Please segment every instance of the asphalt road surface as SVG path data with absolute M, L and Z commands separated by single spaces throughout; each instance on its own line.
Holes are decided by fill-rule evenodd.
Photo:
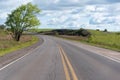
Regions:
M 38 37 L 40 37 L 44 39 L 44 43 L 33 50 L 32 50 L 24 56 L 12 62 L 0 69 L 0 80 L 120 80 L 120 63 L 115 61 L 99 55 L 94 51 L 94 53 L 74 45 L 74 42 L 61 39 L 49 36 L 44 36 L 42 35 Z

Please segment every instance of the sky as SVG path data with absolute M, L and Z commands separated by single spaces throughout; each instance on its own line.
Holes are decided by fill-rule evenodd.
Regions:
M 23 4 L 28 4 L 26 3 L 30 2 L 36 5 L 42 10 L 40 14 L 37 16 L 40 20 L 41 21 L 41 25 L 37 27 L 42 28 L 46 28 L 63 29 L 78 29 L 82 28 L 89 29 L 98 29 L 102 30 L 106 29 L 109 31 L 120 31 L 120 0 L 0 0 L 0 24 L 4 24 L 5 20 L 6 22 L 7 15 L 11 13 L 11 11 L 16 9 L 19 6 Z

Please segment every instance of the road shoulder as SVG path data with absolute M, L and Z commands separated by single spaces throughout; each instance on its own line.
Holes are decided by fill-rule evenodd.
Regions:
M 6 65 L 15 60 L 23 56 L 29 52 L 30 51 L 34 49 L 43 43 L 43 39 L 39 39 L 39 41 L 31 46 L 24 48 L 21 49 L 10 53 L 3 56 L 0 56 L 0 68 L 1 68 Z
M 64 38 L 54 37 L 62 40 L 65 42 L 73 45 L 79 47 L 83 49 L 91 52 L 99 55 L 107 58 L 116 62 L 120 63 L 120 52 L 115 51 L 107 49 L 94 46 L 86 44 L 76 41 L 63 39 Z

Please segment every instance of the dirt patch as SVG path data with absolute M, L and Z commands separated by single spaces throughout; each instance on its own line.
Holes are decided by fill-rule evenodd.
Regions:
M 20 39 L 20 42 L 25 42 L 30 41 L 32 37 L 27 35 L 23 35 Z

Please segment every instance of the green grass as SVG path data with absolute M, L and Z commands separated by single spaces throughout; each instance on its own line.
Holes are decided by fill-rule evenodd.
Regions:
M 20 42 L 17 42 L 12 39 L 5 38 L 4 40 L 0 40 L 0 56 L 2 56 L 11 52 L 24 48 L 36 43 L 36 41 L 37 43 L 39 39 L 35 36 L 27 35 L 23 37 L 22 38 Z M 3 33 L 5 37 L 6 36 L 9 35 L 4 32 L 1 32 L 0 35 L 0 37 L 3 37 Z
M 113 32 L 105 32 L 92 30 L 88 30 L 91 32 L 92 36 L 91 37 L 87 39 L 83 37 L 75 36 L 66 36 L 60 35 L 56 36 L 59 37 L 71 40 L 79 41 L 84 43 L 96 46 L 105 48 L 113 50 L 118 51 L 120 52 L 120 34 Z
M 0 29 L 0 36 L 6 36 L 7 34 L 7 32 L 3 31 L 5 30 Z
M 110 49 L 120 51 L 120 35 L 116 34 L 118 33 L 108 32 L 104 32 L 91 30 L 90 31 L 92 34 L 91 38 L 87 41 L 90 43 L 97 44 L 99 46 Z

